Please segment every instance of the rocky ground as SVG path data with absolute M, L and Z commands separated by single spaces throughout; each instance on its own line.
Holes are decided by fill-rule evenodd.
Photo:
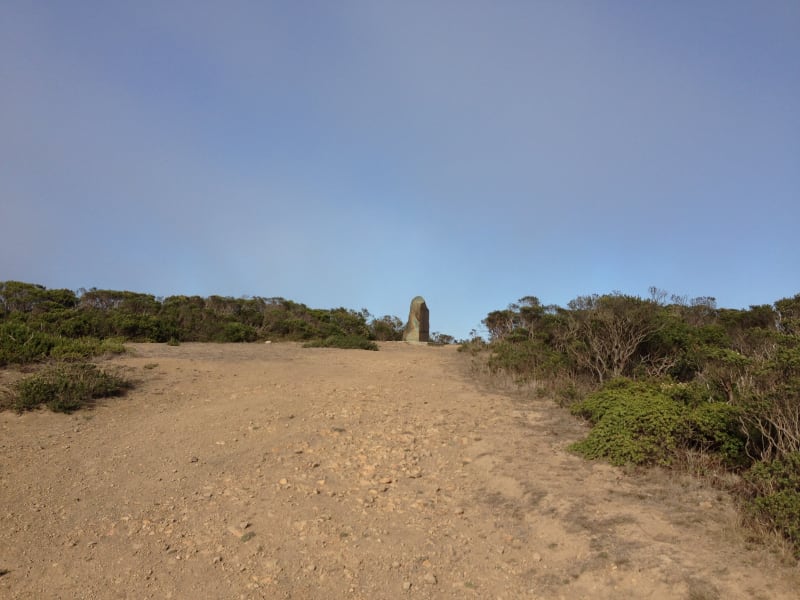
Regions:
M 0 597 L 21 599 L 74 598 L 325 598 L 501 598 L 580 599 L 655 598 L 696 600 L 797 598 L 800 570 L 753 541 L 738 526 L 730 498 L 687 477 L 642 476 L 573 456 L 564 449 L 586 430 L 547 399 L 524 401 L 480 388 L 468 375 L 464 357 L 453 348 L 387 343 L 378 352 L 308 349 L 292 344 L 224 345 L 132 345 L 130 354 L 108 362 L 122 367 L 140 384 L 127 396 L 69 416 L 41 411 L 22 415 L 0 412 Z

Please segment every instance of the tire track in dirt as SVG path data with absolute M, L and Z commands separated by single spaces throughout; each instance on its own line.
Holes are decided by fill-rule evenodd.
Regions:
M 46 413 L 1 414 L 0 570 L 0 596 L 12 598 L 604 598 L 795 598 L 798 570 L 783 566 L 730 526 L 735 516 L 729 499 L 688 479 L 670 482 L 654 477 L 635 477 L 607 465 L 582 461 L 564 450 L 585 429 L 547 401 L 527 401 L 481 389 L 465 375 L 464 358 L 453 349 L 383 343 L 380 353 L 303 348 L 293 345 L 137 345 L 132 355 L 113 359 L 142 381 L 129 397 L 68 417 Z

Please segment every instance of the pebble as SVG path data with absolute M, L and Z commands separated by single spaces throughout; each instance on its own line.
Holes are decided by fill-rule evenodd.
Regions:
M 404 583 L 403 581 L 403 590 L 407 591 L 411 589 L 412 585 L 413 584 L 409 581 L 405 581 Z
M 243 537 L 244 533 L 244 532 L 237 528 L 233 526 L 229 526 L 228 529 L 229 532 L 236 537 L 241 538 Z
M 436 575 L 432 573 L 426 573 L 423 577 L 423 581 L 427 584 L 434 585 L 438 582 Z
M 459 515 L 465 514 L 464 513 L 464 509 L 461 507 L 459 507 L 454 510 L 454 514 Z

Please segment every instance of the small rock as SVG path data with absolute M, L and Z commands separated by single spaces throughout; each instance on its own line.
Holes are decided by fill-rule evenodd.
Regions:
M 403 582 L 403 590 L 406 591 L 410 590 L 412 586 L 412 584 L 410 581 L 407 581 Z
M 243 521 L 239 523 L 239 525 L 240 529 L 245 530 L 252 525 L 251 524 L 251 523 L 247 521 Z
M 190 463 L 197 463 L 199 460 L 199 458 L 195 456 L 192 456 L 190 459 Z
M 285 478 L 281 478 L 278 483 L 281 485 L 286 485 L 288 484 L 288 480 Z
M 462 515 L 464 514 L 464 510 L 462 507 L 458 507 L 454 510 L 454 514 L 458 515 Z
M 223 561 L 222 557 L 220 556 L 215 556 L 212 560 L 212 564 L 222 563 Z
M 393 561 L 391 567 L 397 569 L 395 568 L 399 568 L 401 566 L 400 562 L 396 561 Z
M 437 584 L 438 581 L 436 575 L 432 573 L 426 573 L 423 577 L 423 581 L 427 584 L 433 585 Z
M 541 555 L 537 552 L 532 555 L 532 560 L 536 562 L 541 562 L 542 560 L 542 559 Z
M 244 533 L 239 529 L 233 526 L 229 526 L 228 529 L 229 532 L 236 537 L 241 538 L 243 537 Z

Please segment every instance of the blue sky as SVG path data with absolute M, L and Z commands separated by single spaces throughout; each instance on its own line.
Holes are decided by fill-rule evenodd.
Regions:
M 562 306 L 577 295 L 618 291 L 645 296 L 651 284 L 680 295 L 716 297 L 720 306 L 740 308 L 800 293 L 800 4 L 796 0 L 640 1 L 231 1 L 39 2 L 4 0 L 0 13 L 0 280 L 21 280 L 51 287 L 120 289 L 165 295 L 281 296 L 322 309 L 340 306 L 406 317 L 411 298 L 423 294 L 431 310 L 431 329 L 464 337 L 490 312 L 529 294 Z

